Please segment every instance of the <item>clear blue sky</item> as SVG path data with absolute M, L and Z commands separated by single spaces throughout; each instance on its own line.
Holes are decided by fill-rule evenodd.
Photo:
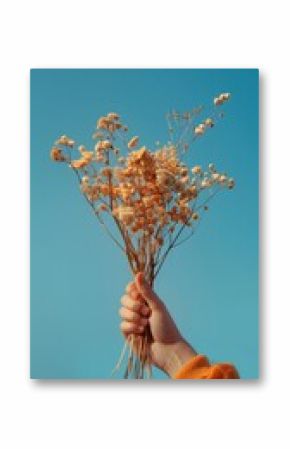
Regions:
M 119 299 L 130 277 L 125 259 L 102 231 L 81 195 L 73 175 L 66 166 L 51 163 L 48 150 L 59 135 L 66 134 L 89 146 L 96 119 L 101 115 L 111 111 L 119 112 L 134 134 L 142 136 L 142 143 L 149 147 L 157 140 L 163 141 L 167 139 L 165 113 L 173 108 L 181 111 L 210 102 L 215 95 L 223 91 L 232 92 L 232 98 L 225 108 L 226 116 L 222 122 L 196 143 L 189 159 L 189 164 L 213 162 L 236 179 L 236 190 L 222 194 L 211 202 L 210 209 L 194 237 L 175 251 L 167 261 L 156 283 L 156 290 L 165 301 L 185 336 L 199 352 L 207 354 L 212 361 L 231 361 L 236 365 L 242 378 L 255 378 L 259 376 L 258 322 L 258 70 L 57 70 L 32 70 L 31 75 L 31 378 L 109 378 L 123 344 L 119 329 Z M 156 370 L 153 377 L 162 379 L 166 376 Z

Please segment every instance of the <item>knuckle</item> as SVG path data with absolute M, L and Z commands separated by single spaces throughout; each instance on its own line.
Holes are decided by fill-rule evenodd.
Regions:
M 135 283 L 131 282 L 127 284 L 126 291 L 128 293 L 131 291 L 134 285 L 134 284 Z
M 127 295 L 123 295 L 121 298 L 121 304 L 125 305 L 124 304 L 126 303 L 127 299 Z
M 131 291 L 130 293 L 130 297 L 135 301 L 136 301 L 138 297 L 138 293 L 135 291 Z
M 133 311 L 131 313 L 131 317 L 133 321 L 138 321 L 139 319 L 139 314 Z
M 138 312 L 140 309 L 140 304 L 138 302 L 134 301 L 133 303 L 132 301 L 132 309 L 134 312 Z

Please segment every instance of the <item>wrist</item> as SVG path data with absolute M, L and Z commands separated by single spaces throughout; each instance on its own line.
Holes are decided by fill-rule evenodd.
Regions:
M 186 341 L 182 339 L 182 340 L 178 342 L 173 344 L 171 348 L 165 363 L 164 370 L 168 375 L 169 377 L 173 378 L 175 374 L 186 362 L 198 354 Z

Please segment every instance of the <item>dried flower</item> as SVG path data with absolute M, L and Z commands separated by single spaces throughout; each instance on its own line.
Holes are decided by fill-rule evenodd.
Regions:
M 192 173 L 195 174 L 201 174 L 202 172 L 201 166 L 198 165 L 192 168 Z
M 82 154 L 82 159 L 88 162 L 91 162 L 93 158 L 93 152 L 89 151 L 83 151 Z
M 106 117 L 102 117 L 98 120 L 97 124 L 97 128 L 104 129 L 108 129 L 109 123 L 110 125 L 110 120 Z
M 56 144 L 61 145 L 63 145 L 71 148 L 73 147 L 75 143 L 73 139 L 71 139 L 65 135 L 62 135 L 56 142 Z
M 86 149 L 84 145 L 80 145 L 78 149 L 81 154 L 86 151 Z
M 212 119 L 211 118 L 207 118 L 204 122 L 204 124 L 208 127 L 212 128 L 214 125 L 214 123 Z
M 213 173 L 211 176 L 212 181 L 217 182 L 221 181 L 220 180 L 220 174 L 218 173 Z
M 120 119 L 119 115 L 117 113 L 111 112 L 107 114 L 107 118 L 110 120 L 115 121 L 113 120 L 118 121 Z
M 122 223 L 126 225 L 130 225 L 133 222 L 134 218 L 134 209 L 131 207 L 127 207 L 123 206 L 116 209 L 115 212 L 116 215 Z
M 199 124 L 199 125 L 195 127 L 194 131 L 196 135 L 203 135 L 205 131 L 206 128 L 204 124 Z
M 56 147 L 54 147 L 51 149 L 50 156 L 53 161 L 59 162 L 63 162 L 66 161 L 66 157 L 63 155 L 62 150 Z
M 139 141 L 139 137 L 138 136 L 134 136 L 133 139 L 132 137 L 128 143 L 128 148 L 130 149 L 136 147 Z
M 221 93 L 220 95 L 214 98 L 214 104 L 217 106 L 221 105 L 225 102 L 229 100 L 230 96 L 230 93 Z
M 70 166 L 75 169 L 80 169 L 86 167 L 89 163 L 89 161 L 85 159 L 78 159 L 80 160 L 75 160 L 71 161 Z

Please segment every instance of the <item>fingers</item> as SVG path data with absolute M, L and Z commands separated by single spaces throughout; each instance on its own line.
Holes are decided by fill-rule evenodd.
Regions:
M 138 324 L 133 322 L 126 321 L 122 321 L 120 325 L 120 327 L 121 331 L 125 334 L 133 334 L 131 333 L 138 334 L 142 334 L 144 331 L 144 326 Z
M 138 290 L 135 284 L 135 282 L 130 282 L 129 284 L 128 282 L 126 289 L 126 293 L 130 294 L 129 295 L 133 294 L 138 293 Z
M 132 282 L 128 284 L 126 288 L 126 294 L 130 296 L 135 300 L 139 300 L 139 301 L 143 300 L 143 299 L 138 290 L 134 282 Z
M 133 322 L 140 325 L 145 326 L 147 325 L 148 321 L 148 319 L 138 313 L 128 309 L 124 307 L 122 307 L 119 311 L 119 313 L 122 319 L 125 321 Z
M 119 311 L 119 313 L 122 319 L 120 327 L 122 332 L 125 334 L 135 333 L 139 334 L 143 333 L 146 326 L 147 326 L 149 317 L 151 313 L 150 308 L 144 303 L 144 299 L 137 287 L 135 282 L 132 282 L 127 285 L 125 295 L 122 296 L 121 301 L 122 306 Z
M 126 294 L 121 298 L 121 302 L 122 306 L 119 311 L 122 321 L 120 326 L 121 330 L 124 334 L 128 334 L 133 333 L 139 334 L 143 333 L 145 328 L 148 323 L 150 312 L 150 308 L 144 304 L 143 299 L 137 290 L 133 283 L 128 285 L 126 290 L 127 294 Z
M 135 287 L 152 309 L 162 306 L 162 302 L 152 289 L 146 280 L 143 273 L 138 273 L 135 278 L 135 284 L 134 282 Z
M 121 303 L 125 308 L 130 310 L 134 312 L 138 312 L 147 317 L 150 313 L 150 308 L 140 301 L 140 299 L 134 299 L 130 296 L 128 295 L 124 295 L 121 299 Z

